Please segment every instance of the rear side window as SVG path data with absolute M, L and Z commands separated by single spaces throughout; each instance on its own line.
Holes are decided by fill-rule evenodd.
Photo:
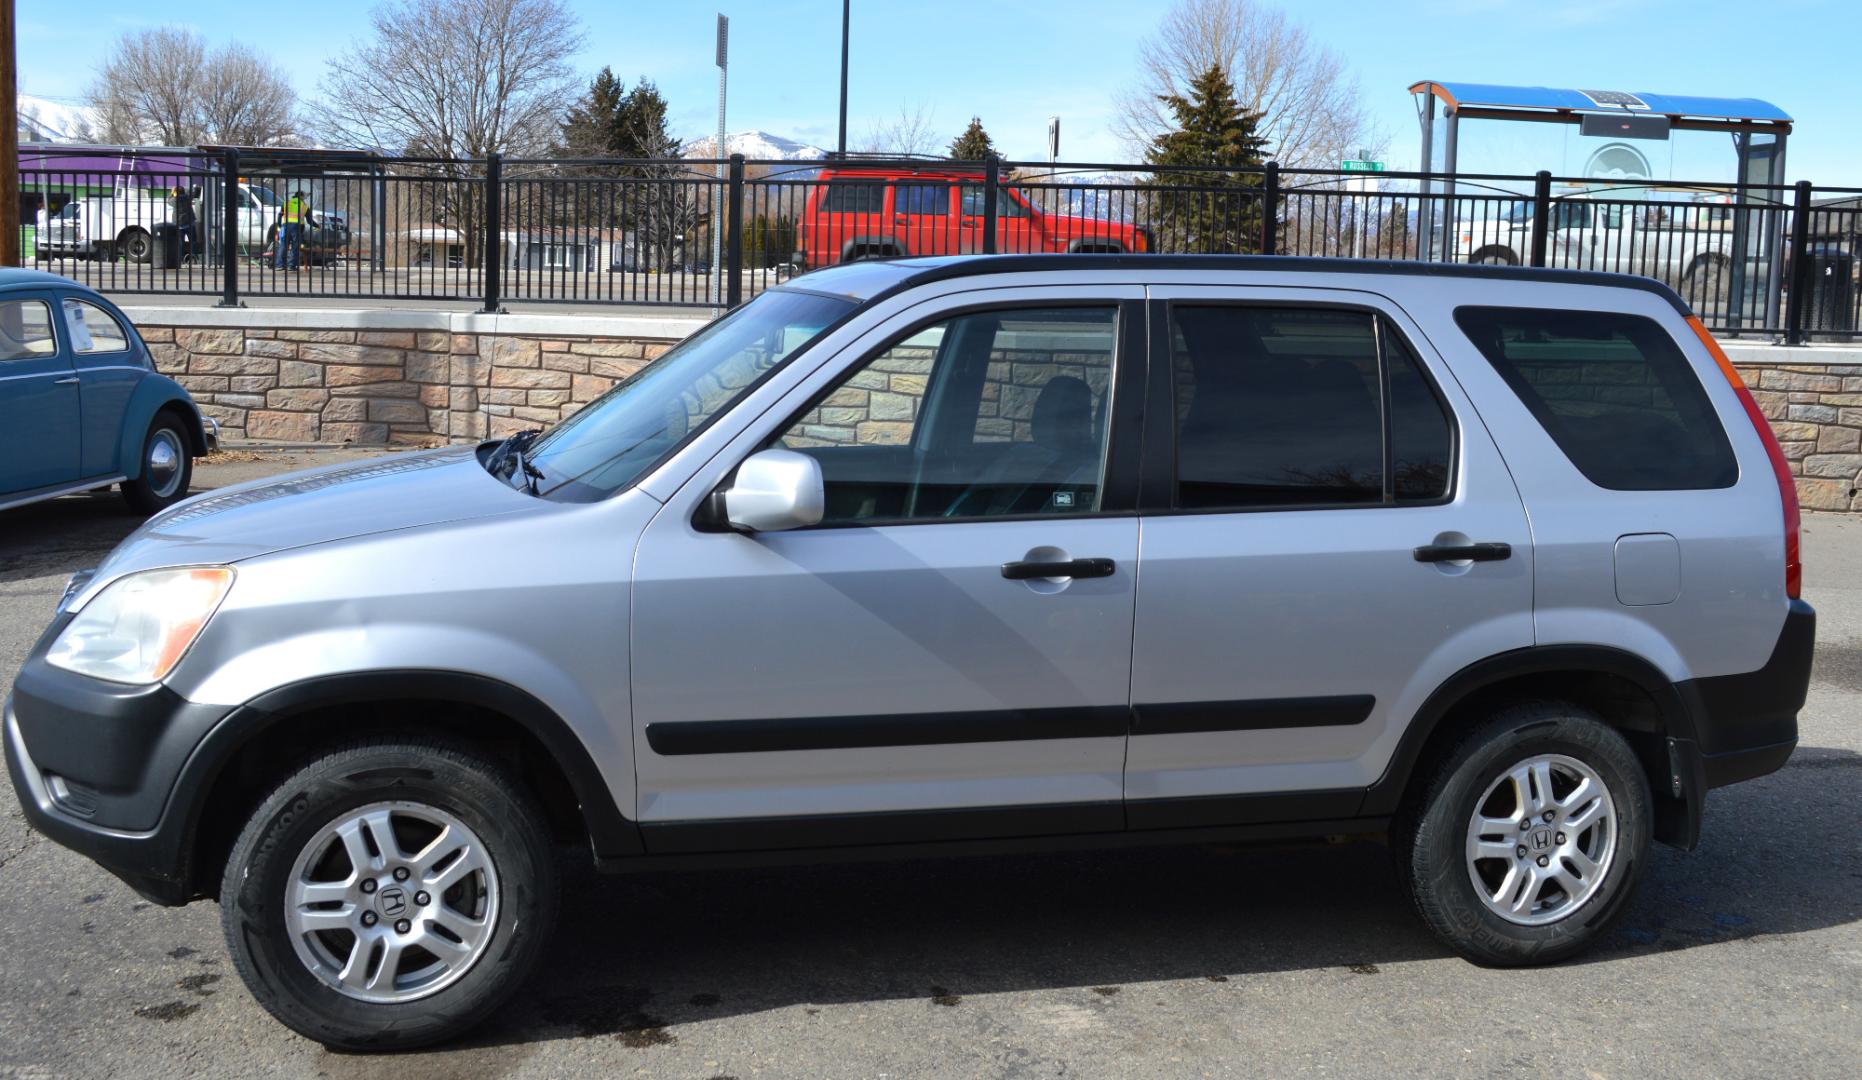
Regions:
M 883 184 L 868 182 L 830 181 L 822 197 L 821 210 L 827 213 L 850 213 L 877 214 L 883 211 L 885 188 Z
M 1690 364 L 1671 336 L 1651 319 L 1620 313 L 1462 306 L 1454 313 L 1458 324 L 1580 472 L 1599 487 L 1616 490 L 1692 490 L 1730 487 L 1737 479 L 1737 463 L 1723 429 Z
M 75 298 L 65 298 L 63 304 L 74 351 L 79 354 L 121 352 L 129 349 L 127 333 L 115 318 L 95 305 Z
M 1176 507 L 1201 510 L 1397 504 L 1434 501 L 1447 495 L 1452 467 L 1452 430 L 1446 413 L 1408 346 L 1370 311 L 1301 307 L 1172 305 L 1172 365 L 1178 437 Z
M 895 191 L 895 209 L 897 213 L 914 215 L 947 216 L 949 201 L 949 185 L 911 184 L 900 184 Z

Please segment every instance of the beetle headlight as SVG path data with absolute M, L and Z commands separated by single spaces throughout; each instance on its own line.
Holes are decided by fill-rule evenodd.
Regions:
M 47 663 L 84 675 L 117 683 L 144 684 L 163 680 L 190 647 L 225 596 L 235 578 L 231 567 L 214 566 L 155 570 L 131 574 L 113 583 L 92 599 L 55 640 L 47 655 Z

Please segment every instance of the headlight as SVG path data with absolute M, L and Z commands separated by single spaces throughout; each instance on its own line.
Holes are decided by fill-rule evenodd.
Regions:
M 235 577 L 231 567 L 195 567 L 138 572 L 116 581 L 91 600 L 57 638 L 46 657 L 49 664 L 102 680 L 132 684 L 153 683 L 165 678 L 189 648 L 225 596 Z

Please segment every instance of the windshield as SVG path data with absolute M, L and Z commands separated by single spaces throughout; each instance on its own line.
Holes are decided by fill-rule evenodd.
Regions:
M 257 201 L 268 206 L 277 206 L 281 204 L 277 195 L 269 189 L 261 186 L 253 185 L 247 189 Z
M 770 291 L 712 323 L 547 432 L 524 450 L 525 463 L 537 470 L 537 493 L 570 501 L 592 501 L 627 486 L 734 401 L 756 381 L 802 349 L 857 305 L 848 300 L 810 292 Z

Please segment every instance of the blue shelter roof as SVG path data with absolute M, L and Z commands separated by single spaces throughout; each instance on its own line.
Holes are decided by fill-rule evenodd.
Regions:
M 1411 93 L 1428 92 L 1454 106 L 1482 106 L 1491 108 L 1593 113 L 1628 113 L 1751 123 L 1762 128 L 1791 124 L 1792 118 L 1777 106 L 1756 98 L 1723 98 L 1636 92 L 1508 86 L 1475 83 L 1425 80 L 1410 86 Z

